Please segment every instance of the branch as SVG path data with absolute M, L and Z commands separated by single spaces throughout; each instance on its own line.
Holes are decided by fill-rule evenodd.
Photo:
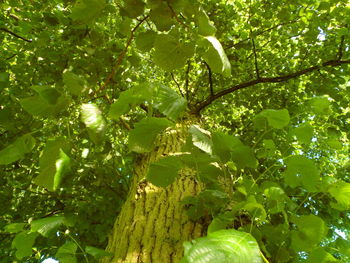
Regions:
M 208 70 L 208 74 L 210 90 L 210 96 L 214 96 L 213 86 L 212 77 L 212 72 L 210 67 L 204 60 L 204 63 L 206 66 Z
M 188 26 L 181 21 L 178 17 L 175 11 L 172 7 L 168 1 L 167 0 L 167 4 L 173 16 L 177 22 L 186 28 L 188 28 Z
M 179 91 L 182 97 L 184 97 L 183 92 L 182 94 L 181 88 L 178 82 L 177 82 L 173 73 L 170 73 L 173 80 L 178 88 Z
M 341 37 L 341 41 L 339 46 L 338 55 L 338 60 L 342 60 L 341 59 L 343 55 L 343 51 L 344 43 L 345 36 L 344 35 Z
M 297 71 L 293 73 L 287 74 L 281 76 L 266 78 L 260 78 L 246 82 L 244 82 L 218 92 L 212 96 L 209 96 L 196 107 L 193 112 L 195 114 L 199 114 L 201 110 L 210 105 L 214 101 L 224 96 L 237 90 L 245 88 L 256 85 L 262 83 L 277 83 L 284 82 L 291 79 L 296 78 L 311 72 L 321 69 L 322 67 L 331 66 L 336 67 L 345 64 L 350 64 L 350 60 L 330 60 L 325 62 L 320 65 L 316 65 L 302 70 Z
M 251 37 L 252 44 L 253 48 L 254 60 L 256 75 L 259 80 L 260 76 L 257 62 L 257 56 L 255 42 L 253 37 Z M 252 35 L 252 30 L 251 33 Z
M 188 91 L 189 83 L 189 79 L 190 65 L 190 61 L 188 61 L 187 64 L 188 64 L 187 67 L 185 81 L 185 86 L 186 96 L 186 100 L 188 100 L 189 96 L 189 89 Z
M 140 20 L 138 24 L 131 30 L 131 33 L 129 38 L 124 48 L 118 57 L 116 63 L 112 69 L 111 73 L 109 74 L 104 83 L 99 89 L 91 94 L 91 96 L 92 96 L 97 93 L 100 92 L 106 88 L 106 87 L 110 82 L 114 76 L 117 70 L 120 66 L 128 50 L 128 49 L 132 42 L 134 38 L 134 34 L 135 32 L 138 28 L 148 17 L 149 16 L 145 16 L 142 20 Z
M 30 43 L 33 41 L 31 39 L 27 39 L 9 30 L 5 28 L 0 28 L 0 30 L 1 30 L 10 34 L 13 36 L 15 36 L 15 37 L 23 40 Z

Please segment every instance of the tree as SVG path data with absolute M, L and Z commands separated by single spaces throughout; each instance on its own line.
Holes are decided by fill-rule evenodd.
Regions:
M 350 255 L 349 229 L 350 221 L 349 135 L 350 9 L 348 1 L 263 1 L 135 0 L 113 1 L 96 0 L 64 1 L 5 1 L 1 2 L 0 39 L 2 46 L 0 61 L 0 105 L 1 231 L 0 262 L 12 262 L 14 258 L 23 262 L 41 262 L 44 258 L 53 257 L 64 262 L 194 262 L 348 262 Z

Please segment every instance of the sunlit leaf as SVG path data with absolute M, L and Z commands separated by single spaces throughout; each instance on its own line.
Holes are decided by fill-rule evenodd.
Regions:
M 206 131 L 201 128 L 197 126 L 194 125 L 189 128 L 189 129 L 190 134 L 192 135 L 192 139 L 193 145 L 194 145 L 203 151 L 209 154 L 213 153 L 212 152 L 212 142 L 209 136 Z
M 220 230 L 215 232 L 209 233 L 207 237 L 201 237 L 191 242 L 186 242 L 184 245 L 185 248 L 184 257 L 180 263 L 195 263 L 199 262 L 204 263 L 238 263 L 243 262 L 258 263 L 262 262 L 259 247 L 255 239 L 248 233 L 232 230 Z
M 106 126 L 106 124 L 101 112 L 95 104 L 83 104 L 81 107 L 81 118 L 88 130 L 89 135 L 91 140 L 97 144 L 101 142 L 103 139 Z
M 162 85 L 160 85 L 158 89 L 158 92 L 156 100 L 157 101 L 155 107 L 163 114 L 169 118 L 169 119 L 174 120 L 178 119 L 184 112 L 186 110 L 187 104 L 186 100 L 176 92 L 172 89 L 166 86 Z
M 70 169 L 70 157 L 66 154 L 62 148 L 64 147 L 65 143 L 62 138 L 57 138 L 59 139 L 50 140 L 47 142 L 39 161 L 40 168 L 40 172 L 38 176 L 33 181 L 40 186 L 44 187 L 51 191 L 54 191 L 58 189 L 63 179 L 66 174 Z
M 56 231 L 58 227 L 65 223 L 65 217 L 63 216 L 52 216 L 50 217 L 44 218 L 31 221 L 30 223 L 32 232 L 37 232 L 46 237 L 48 237 Z
M 17 259 L 22 259 L 25 257 L 32 255 L 32 247 L 34 244 L 35 240 L 38 235 L 38 233 L 32 233 L 28 231 L 22 231 L 16 235 L 12 242 L 12 247 L 16 249 L 16 253 L 15 254 Z
M 4 227 L 4 230 L 9 233 L 17 233 L 21 231 L 22 231 L 26 224 L 27 223 L 11 223 L 13 224 L 9 224 Z
M 350 183 L 349 183 L 342 181 L 338 181 L 330 187 L 328 191 L 331 195 L 333 197 L 336 199 L 338 206 L 336 206 L 336 208 L 342 210 L 346 210 L 350 209 Z
M 273 128 L 280 129 L 284 128 L 289 123 L 290 119 L 289 113 L 287 109 L 278 110 L 270 109 L 266 109 L 259 113 L 258 115 L 267 119 L 268 124 Z

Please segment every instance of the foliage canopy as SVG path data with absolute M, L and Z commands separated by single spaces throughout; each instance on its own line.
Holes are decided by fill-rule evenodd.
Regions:
M 133 173 L 133 165 L 138 155 L 153 151 L 155 138 L 178 123 L 190 120 L 189 137 L 182 153 L 166 157 L 151 165 L 146 179 L 158 186 L 165 187 L 174 181 L 182 167 L 193 168 L 206 189 L 196 196 L 182 200 L 192 221 L 208 216 L 212 220 L 208 228 L 208 236 L 185 244 L 184 262 L 215 259 L 219 262 L 261 262 L 262 258 L 271 262 L 349 262 L 350 258 L 350 164 L 349 160 L 350 82 L 350 3 L 345 0 L 260 0 L 209 0 L 81 0 L 72 2 L 64 0 L 43 1 L 3 0 L 0 4 L 0 170 L 0 212 L 0 262 L 10 262 L 14 259 L 36 262 L 52 256 L 63 262 L 91 262 L 109 254 L 103 250 L 108 235 L 126 197 Z

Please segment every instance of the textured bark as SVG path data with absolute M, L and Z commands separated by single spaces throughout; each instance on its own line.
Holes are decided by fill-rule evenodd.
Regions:
M 144 179 L 148 170 L 149 164 L 158 160 L 162 157 L 172 153 L 179 152 L 184 142 L 187 135 L 187 128 L 183 126 L 175 130 L 165 132 L 158 140 L 156 149 L 152 152 L 144 156 L 136 163 L 134 171 L 134 179 L 127 199 L 115 223 L 114 228 L 107 247 L 107 251 L 111 252 L 115 255 L 109 259 L 105 259 L 101 262 L 108 263 L 113 263 L 160 262 L 164 263 L 179 262 L 183 255 L 183 242 L 203 235 L 206 229 L 202 223 L 190 221 L 180 201 L 186 196 L 195 195 L 201 190 L 202 186 L 195 178 L 191 170 L 182 170 L 175 182 L 166 188 L 158 188 L 148 182 Z

